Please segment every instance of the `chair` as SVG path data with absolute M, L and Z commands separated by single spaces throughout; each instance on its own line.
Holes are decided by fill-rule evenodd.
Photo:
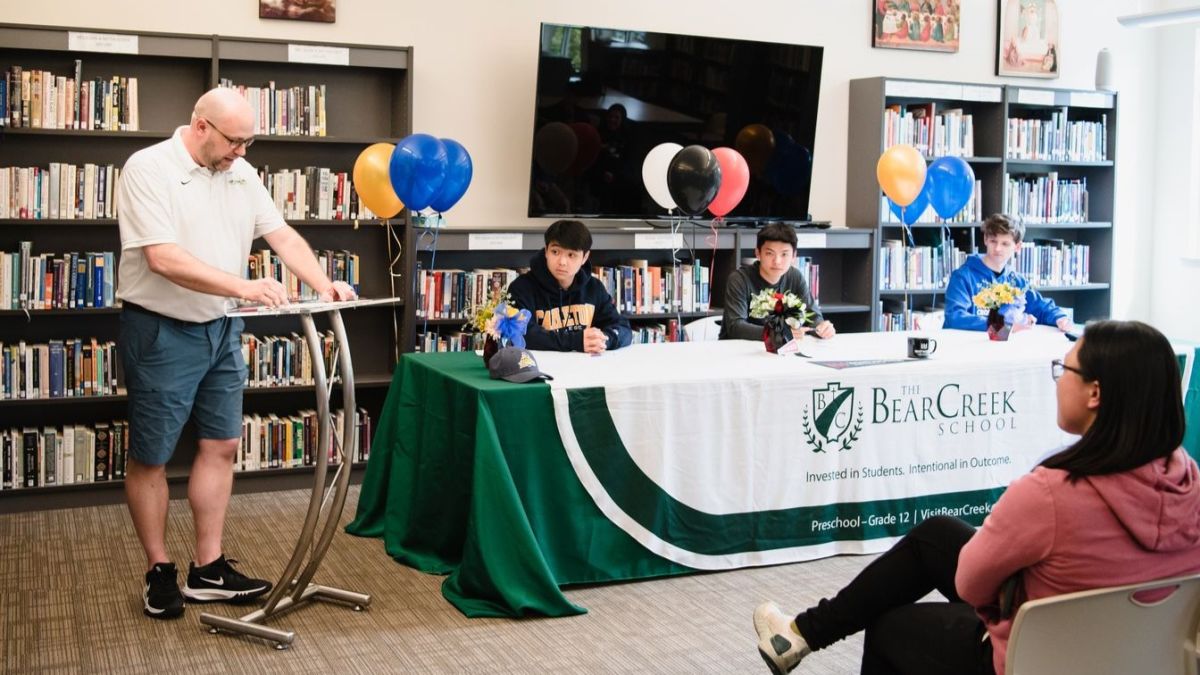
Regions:
M 721 316 L 709 316 L 691 322 L 683 326 L 687 341 L 713 341 L 719 339 L 720 328 L 721 320 Z
M 1197 637 L 1200 626 L 1200 573 L 1175 578 L 1124 586 L 1084 591 L 1030 601 L 1021 605 L 1016 615 L 1008 645 L 1006 675 L 1097 673 L 1140 673 L 1196 675 L 1198 671 Z M 1146 592 L 1155 589 L 1160 591 L 1154 595 Z M 1170 595 L 1157 599 L 1164 591 Z

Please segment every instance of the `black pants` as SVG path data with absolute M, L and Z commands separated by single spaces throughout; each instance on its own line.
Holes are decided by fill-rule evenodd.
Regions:
M 825 599 L 795 618 L 797 627 L 812 649 L 818 650 L 859 631 L 866 630 L 861 673 L 866 674 L 889 673 L 955 674 L 984 673 L 994 675 L 991 642 L 982 640 L 986 629 L 971 607 L 958 598 L 954 582 L 960 550 L 975 532 L 971 526 L 957 518 L 938 516 L 918 524 L 890 550 L 868 566 L 832 599 Z M 935 588 L 950 602 L 916 603 Z

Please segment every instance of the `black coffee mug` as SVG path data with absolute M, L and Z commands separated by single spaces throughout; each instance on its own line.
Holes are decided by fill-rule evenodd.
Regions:
M 909 358 L 917 358 L 922 359 L 927 358 L 937 350 L 937 341 L 931 338 L 918 336 L 916 337 L 909 337 L 907 341 L 907 353 Z

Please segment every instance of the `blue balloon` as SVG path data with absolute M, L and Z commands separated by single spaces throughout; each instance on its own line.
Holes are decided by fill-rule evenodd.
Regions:
M 447 155 L 445 145 L 435 137 L 425 134 L 412 134 L 397 143 L 389 165 L 389 175 L 394 192 L 410 211 L 418 211 L 429 206 L 432 199 L 440 190 L 447 171 Z
M 931 185 L 927 172 L 927 177 L 922 189 L 913 202 L 906 207 L 901 207 L 889 198 L 891 197 L 886 198 L 891 212 L 906 225 L 911 225 L 917 222 L 926 211 L 929 204 Z
M 923 191 L 929 191 L 928 198 L 934 209 L 942 219 L 949 219 L 956 215 L 972 200 L 975 184 L 975 177 L 972 169 L 966 161 L 959 157 L 941 157 L 934 160 L 928 168 L 926 185 Z
M 439 191 L 430 201 L 429 206 L 435 211 L 440 213 L 448 210 L 460 200 L 467 190 L 473 175 L 473 166 L 471 158 L 466 149 L 457 141 L 450 139 L 441 139 L 446 151 L 447 159 L 447 168 L 444 180 Z

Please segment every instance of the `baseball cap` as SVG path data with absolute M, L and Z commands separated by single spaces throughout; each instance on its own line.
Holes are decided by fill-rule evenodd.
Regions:
M 523 383 L 535 380 L 552 380 L 552 377 L 541 372 L 532 354 L 526 349 L 511 346 L 502 348 L 493 355 L 488 364 L 491 379 L 502 379 L 515 383 Z

